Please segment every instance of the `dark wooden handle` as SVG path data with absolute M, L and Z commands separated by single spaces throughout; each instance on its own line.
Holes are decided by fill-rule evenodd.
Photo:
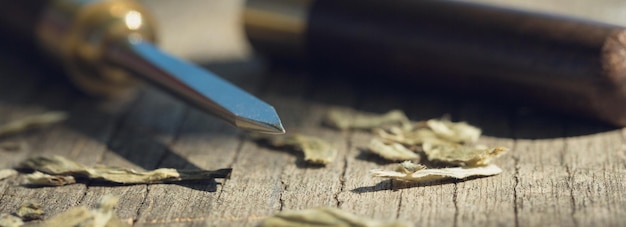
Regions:
M 42 11 L 49 1 L 45 0 L 22 0 L 18 1 L 8 0 L 0 0 L 0 30 L 5 37 L 17 41 L 33 41 L 35 29 L 39 21 Z
M 582 113 L 619 125 L 626 125 L 626 31 L 617 26 L 579 21 L 571 19 L 453 1 L 409 0 L 382 1 L 378 0 L 318 0 L 313 5 L 310 12 L 307 34 L 308 50 L 313 59 L 328 64 L 336 64 L 377 72 L 381 75 L 393 75 L 415 80 L 417 86 L 435 84 L 474 93 L 485 93 L 499 96 L 505 94 L 530 102 L 575 113 Z

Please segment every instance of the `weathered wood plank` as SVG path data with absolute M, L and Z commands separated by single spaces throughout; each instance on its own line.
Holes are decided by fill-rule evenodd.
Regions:
M 232 167 L 239 154 L 242 144 L 242 131 L 214 117 L 210 117 L 205 113 L 191 108 L 176 136 L 177 137 L 169 146 L 171 152 L 164 157 L 159 167 L 215 169 Z M 137 225 L 169 225 L 181 222 L 186 223 L 194 223 L 200 225 L 205 222 L 210 223 L 209 215 L 220 211 L 215 208 L 222 192 L 222 188 L 229 180 L 220 179 L 216 181 L 182 184 L 150 185 L 146 201 L 140 209 L 140 215 Z M 241 85 L 245 89 L 253 93 L 258 92 L 262 84 L 263 77 L 251 75 L 247 70 L 240 69 L 254 67 L 255 62 L 241 62 L 242 66 L 235 70 L 225 67 L 209 67 L 217 70 L 222 75 L 226 75 L 231 82 Z M 247 74 L 247 77 L 240 74 Z
M 19 76 L 42 74 L 26 64 L 3 58 L 0 62 L 0 123 L 48 109 L 68 110 L 72 116 L 67 123 L 9 138 L 27 141 L 32 147 L 26 152 L 0 153 L 0 166 L 6 169 L 29 155 L 46 154 L 59 154 L 87 164 L 108 164 L 150 169 L 158 167 L 203 168 L 234 167 L 233 179 L 209 184 L 193 184 L 145 185 L 114 187 L 92 184 L 80 184 L 56 188 L 26 188 L 19 186 L 17 179 L 0 181 L 0 212 L 11 212 L 24 201 L 35 201 L 42 204 L 49 217 L 76 205 L 92 206 L 104 194 L 115 194 L 122 198 L 117 212 L 125 221 L 136 221 L 136 225 L 182 226 L 229 225 L 255 225 L 263 218 L 282 209 L 298 209 L 316 206 L 337 206 L 358 214 L 378 218 L 397 218 L 410 220 L 421 226 L 499 225 L 534 226 L 618 226 L 623 223 L 626 210 L 624 175 L 626 167 L 626 151 L 623 147 L 626 131 L 603 128 L 597 125 L 579 124 L 573 120 L 534 114 L 514 114 L 512 124 L 508 125 L 509 114 L 486 103 L 465 103 L 460 112 L 456 112 L 457 101 L 422 95 L 411 97 L 370 89 L 371 95 L 362 96 L 357 106 L 353 97 L 342 97 L 341 89 L 349 96 L 356 95 L 348 83 L 326 88 L 316 84 L 313 91 L 299 79 L 287 75 L 275 76 L 276 84 L 267 86 L 265 97 L 278 108 L 289 130 L 315 135 L 331 140 L 339 146 L 340 154 L 336 162 L 325 168 L 312 168 L 301 163 L 301 155 L 265 148 L 241 139 L 240 132 L 195 110 L 187 111 L 185 106 L 159 93 L 149 92 L 130 109 L 111 113 L 101 110 L 90 99 L 78 97 L 63 85 L 51 85 L 41 82 L 39 77 Z M 363 154 L 357 149 L 369 143 L 369 132 L 341 133 L 318 126 L 319 118 L 330 105 L 345 105 L 382 112 L 394 107 L 404 107 L 413 119 L 427 119 L 449 113 L 486 129 L 484 143 L 510 145 L 513 150 L 497 162 L 505 171 L 499 176 L 439 184 L 421 185 L 393 184 L 370 178 L 367 171 L 372 168 L 387 168 L 393 165 Z M 203 56 L 203 52 L 220 52 L 230 58 L 246 54 L 245 48 L 221 43 L 235 38 L 235 29 L 215 29 L 228 35 L 218 37 L 210 45 L 212 50 L 195 49 L 193 43 L 181 43 L 175 36 L 189 37 L 170 30 L 164 45 L 175 53 L 201 59 L 220 58 L 215 56 Z M 579 12 L 612 17 L 621 12 L 619 6 L 599 14 L 596 5 Z M 210 9 L 220 15 L 240 2 L 222 1 L 227 5 Z M 160 10 L 165 18 L 181 10 Z M 165 26 L 174 29 L 179 22 L 171 19 Z M 193 25 L 182 30 L 210 35 L 209 31 L 189 30 Z M 17 75 L 6 77 L 5 70 Z M 559 10 L 564 10 L 577 4 L 573 3 Z M 195 13 L 186 18 L 202 16 Z M 227 24 L 233 24 L 232 16 Z M 342 175 L 346 184 L 341 184 Z
M 354 94 L 347 84 L 327 76 L 314 77 L 313 83 L 314 91 L 306 97 L 300 105 L 307 118 L 291 131 L 321 138 L 330 143 L 334 144 L 338 151 L 336 159 L 331 163 L 325 166 L 318 166 L 305 163 L 301 154 L 295 165 L 286 165 L 281 178 L 286 187 L 282 195 L 283 210 L 296 210 L 320 207 L 338 207 L 341 203 L 336 196 L 344 190 L 343 180 L 344 182 L 345 160 L 350 145 L 349 138 L 350 132 L 340 132 L 321 125 L 322 119 L 330 108 L 353 106 Z
M 570 121 L 567 127 L 567 136 L 565 140 L 566 152 L 562 156 L 569 175 L 569 188 L 571 192 L 573 206 L 572 217 L 575 224 L 579 226 L 616 226 L 623 225 L 623 219 L 622 215 L 626 213 L 626 199 L 623 194 L 626 190 L 626 185 L 623 181 L 626 171 L 626 159 L 623 143 L 622 131 L 600 126 Z M 602 131 L 602 133 L 588 133 Z
M 387 180 L 377 179 L 370 176 L 369 170 L 380 168 L 390 168 L 393 164 L 383 160 L 376 156 L 368 153 L 364 153 L 363 149 L 366 148 L 373 136 L 370 132 L 360 131 L 354 131 L 349 139 L 350 143 L 349 149 L 346 159 L 345 175 L 344 178 L 345 190 L 338 194 L 341 209 L 358 215 L 375 218 L 384 219 L 394 219 L 398 216 L 398 212 L 400 204 L 401 195 L 401 191 L 392 191 L 392 186 L 391 182 Z M 382 113 L 386 112 L 392 109 L 402 109 L 403 102 L 383 92 L 372 92 L 360 86 L 356 91 L 358 95 L 355 107 L 362 111 Z
M 514 141 L 511 137 L 513 133 L 511 126 L 511 108 L 506 106 L 491 105 L 483 102 L 470 100 L 462 105 L 460 116 L 461 119 L 479 127 L 483 130 L 483 135 L 478 143 L 490 146 L 504 146 L 510 148 L 509 152 L 494 162 L 496 164 L 504 170 L 502 174 L 495 176 L 457 182 L 456 187 L 455 202 L 457 210 L 455 216 L 455 226 L 513 226 L 517 225 L 516 221 L 515 204 L 516 166 L 516 160 L 513 156 L 517 153 Z
M 254 226 L 262 219 L 281 210 L 284 206 L 282 196 L 286 186 L 282 178 L 284 170 L 288 165 L 294 165 L 299 156 L 288 152 L 262 146 L 247 140 L 243 144 L 235 161 L 231 178 L 224 185 L 214 208 L 217 212 L 211 212 L 208 216 L 208 222 L 216 226 L 228 225 L 241 226 Z M 280 114 L 283 124 L 288 132 L 298 128 L 306 117 L 302 109 L 302 97 L 308 88 L 303 78 L 295 75 L 287 75 L 276 73 L 269 76 L 263 89 L 265 93 L 261 97 L 267 102 L 272 104 Z
M 178 101 L 156 90 L 147 89 L 142 92 L 135 105 L 117 122 L 117 126 L 111 139 L 107 144 L 107 148 L 99 156 L 99 164 L 150 170 L 157 168 L 164 158 L 172 153 L 167 146 L 171 143 L 181 123 L 186 107 Z M 151 202 L 146 199 L 149 192 L 147 185 L 133 185 L 118 187 L 107 185 L 90 185 L 88 190 L 80 204 L 92 207 L 105 195 L 109 194 L 120 197 L 120 202 L 116 211 L 120 218 L 135 223 L 140 213 L 139 208 L 145 204 Z M 171 159 L 185 160 L 177 156 L 172 156 Z
M 398 218 L 411 221 L 418 226 L 454 226 L 456 221 L 457 212 L 456 197 L 457 186 L 454 181 L 446 180 L 427 183 L 405 183 L 397 182 L 397 187 L 401 195 Z M 413 94 L 407 98 L 406 109 L 411 120 L 427 120 L 433 118 L 440 118 L 446 115 L 452 117 L 458 114 L 459 109 L 457 105 L 454 105 L 458 100 L 446 98 L 436 95 L 428 94 Z
M 516 142 L 512 155 L 516 162 L 516 188 L 515 186 L 517 222 L 520 226 L 534 226 L 538 225 L 547 226 L 571 226 L 575 224 L 571 216 L 573 209 L 571 192 L 569 186 L 569 175 L 563 159 L 565 148 L 563 121 L 553 116 L 542 116 L 527 113 L 522 115 L 517 115 L 514 119 L 514 135 Z
M 33 188 L 25 187 L 20 185 L 20 179 L 14 179 L 6 190 L 4 195 L 0 201 L 0 211 L 5 212 L 12 212 L 23 203 L 29 201 L 35 202 L 41 204 L 48 217 L 63 211 L 79 203 L 87 190 L 85 185 L 79 184 L 63 187 Z M 41 155 L 61 155 L 75 159 L 90 160 L 95 163 L 97 156 L 85 155 L 77 151 L 78 146 L 98 146 L 99 142 L 92 139 L 91 138 L 68 127 L 69 123 L 59 125 L 25 134 L 25 140 L 29 145 L 27 150 L 16 152 L 13 157 L 21 160 L 28 156 Z M 22 112 L 22 114 L 32 114 L 42 112 L 41 107 L 44 106 L 48 109 L 65 110 L 69 110 L 70 116 L 76 115 L 75 121 L 82 117 L 83 110 L 78 109 L 71 107 L 73 94 L 67 89 L 67 85 L 58 86 L 53 83 L 46 83 L 46 85 L 39 94 L 34 97 L 25 103 L 31 103 L 39 107 L 26 112 Z M 103 130 L 99 132 L 107 135 L 106 126 L 107 122 L 103 121 L 101 126 Z M 16 164 L 17 160 L 12 160 L 11 166 Z

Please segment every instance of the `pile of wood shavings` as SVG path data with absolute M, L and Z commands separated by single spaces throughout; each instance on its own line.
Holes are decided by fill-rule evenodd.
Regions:
M 474 176 L 487 176 L 496 175 L 502 172 L 500 168 L 490 162 L 505 153 L 508 149 L 504 147 L 492 147 L 476 144 L 481 134 L 481 129 L 463 122 L 454 122 L 444 119 L 434 119 L 412 123 L 401 110 L 393 110 L 383 114 L 377 115 L 369 113 L 361 113 L 342 109 L 330 111 L 325 119 L 325 124 L 340 130 L 353 129 L 370 129 L 376 137 L 371 140 L 367 150 L 387 160 L 394 161 L 403 161 L 396 170 L 370 170 L 372 176 L 390 178 L 404 181 L 423 182 L 448 178 L 462 179 Z M 425 156 L 430 164 L 435 163 L 441 168 L 429 169 L 424 165 L 417 164 L 411 161 L 420 162 L 420 155 Z M 372 123 L 364 127 L 363 121 Z

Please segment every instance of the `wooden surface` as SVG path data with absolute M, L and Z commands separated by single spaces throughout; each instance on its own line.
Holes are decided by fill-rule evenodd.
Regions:
M 2 139 L 27 142 L 29 148 L 18 152 L 0 151 L 0 168 L 9 168 L 28 156 L 58 154 L 86 164 L 102 164 L 147 169 L 162 167 L 212 169 L 233 167 L 232 179 L 204 183 L 115 186 L 88 183 L 59 187 L 30 188 L 20 185 L 21 178 L 15 177 L 0 182 L 0 212 L 11 212 L 27 200 L 42 204 L 47 218 L 77 205 L 92 206 L 104 195 L 111 194 L 121 197 L 116 213 L 124 220 L 142 226 L 253 226 L 267 216 L 282 210 L 301 209 L 323 206 L 337 207 L 362 216 L 384 219 L 403 219 L 424 226 L 622 226 L 626 215 L 626 163 L 625 130 L 590 121 L 550 113 L 515 104 L 445 96 L 413 90 L 411 86 L 354 82 L 335 72 L 314 73 L 267 69 L 256 60 L 236 60 L 250 54 L 237 28 L 216 26 L 222 35 L 207 44 L 216 52 L 204 54 L 184 46 L 195 41 L 178 41 L 170 36 L 163 39 L 165 49 L 203 64 L 275 106 L 288 131 L 318 136 L 334 143 L 339 149 L 338 160 L 323 168 L 306 164 L 301 154 L 263 147 L 245 139 L 242 132 L 214 118 L 189 107 L 155 89 L 145 88 L 136 100 L 126 103 L 104 102 L 85 97 L 43 68 L 31 66 L 27 60 L 0 55 L 0 124 L 28 115 L 50 110 L 68 111 L 72 117 L 63 124 Z M 505 171 L 497 176 L 461 181 L 447 181 L 428 184 L 408 184 L 371 178 L 367 171 L 374 168 L 392 168 L 394 164 L 362 152 L 372 135 L 364 132 L 339 132 L 320 126 L 320 118 L 330 108 L 347 106 L 371 112 L 383 112 L 393 108 L 404 109 L 413 120 L 423 120 L 448 114 L 455 120 L 463 120 L 483 128 L 485 135 L 482 139 L 485 144 L 509 146 L 511 151 L 495 162 Z M 180 6 L 170 6 L 167 1 L 152 1 L 149 6 L 163 19 L 182 11 Z M 188 3 L 216 7 L 206 10 L 220 14 L 224 9 L 236 10 L 238 1 L 192 1 Z M 203 17 L 197 7 L 183 17 Z M 199 32 L 185 27 L 180 37 Z M 235 24 L 237 17 L 230 15 L 224 23 Z M 162 25 L 171 30 L 173 16 Z

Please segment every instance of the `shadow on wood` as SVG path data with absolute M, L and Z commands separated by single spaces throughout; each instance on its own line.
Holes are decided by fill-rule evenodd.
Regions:
M 69 112 L 69 119 L 62 124 L 73 130 L 103 144 L 111 151 L 137 166 L 149 170 L 161 167 L 196 169 L 200 168 L 170 149 L 169 145 L 163 142 L 160 136 L 173 137 L 174 132 L 143 130 L 156 127 L 154 123 L 138 121 L 128 118 L 129 112 L 138 108 L 132 103 L 110 102 L 108 108 L 105 101 L 87 96 L 76 89 L 65 76 L 59 75 L 57 71 L 49 71 L 48 67 L 31 66 L 26 60 L 18 58 L 9 58 L 5 55 L 1 55 L 0 71 L 2 75 L 0 79 L 0 104 L 17 109 L 28 109 L 59 110 Z M 215 190 L 215 181 L 210 188 L 194 186 L 190 187 L 199 190 Z M 85 150 L 86 153 L 91 153 L 95 156 L 102 155 L 103 150 Z M 141 140 L 140 144 L 129 147 L 129 141 Z M 159 114 L 159 109 L 147 110 L 153 114 Z M 26 133 L 36 137 L 36 131 Z M 161 161 L 167 156 L 168 162 Z M 135 99 L 141 101 L 142 96 Z M 180 184 L 186 187 L 190 184 Z M 153 108 L 149 106 L 144 108 Z
M 453 121 L 466 121 L 483 129 L 484 135 L 502 138 L 512 138 L 545 139 L 561 137 L 564 135 L 541 135 L 546 127 L 562 127 L 552 123 L 530 127 L 526 125 L 515 125 L 514 118 L 540 118 L 547 122 L 562 122 L 566 120 L 576 123 L 578 128 L 584 128 L 588 130 L 577 130 L 578 135 L 588 135 L 617 129 L 618 128 L 592 119 L 568 115 L 545 109 L 532 107 L 525 104 L 515 102 L 496 95 L 489 96 L 467 93 L 463 93 L 446 90 L 439 90 L 435 87 L 427 87 L 412 83 L 408 83 L 381 75 L 357 74 L 330 69 L 315 69 L 311 70 L 304 67 L 297 68 L 278 66 L 274 66 L 269 72 L 279 72 L 283 74 L 291 72 L 296 76 L 310 77 L 304 81 L 311 81 L 317 87 L 324 86 L 335 87 L 339 84 L 350 84 L 350 89 L 358 93 L 357 97 L 370 96 L 391 96 L 399 102 L 406 103 L 410 108 L 403 109 L 412 120 L 424 120 L 449 115 Z M 496 125 L 489 119 L 484 118 L 488 116 L 507 119 L 508 129 L 502 131 L 502 126 Z M 361 105 L 357 107 L 359 111 L 382 113 L 388 111 L 369 105 Z M 527 133 L 510 134 L 510 127 L 521 127 L 526 128 Z M 462 107 L 461 103 L 475 103 L 477 107 Z M 331 105 L 338 104 L 330 100 L 324 100 L 324 104 Z M 311 97 L 304 97 L 306 101 L 313 101 L 320 102 Z M 281 95 L 281 90 L 275 90 L 274 94 Z M 461 114 L 461 108 L 464 108 L 465 113 Z M 359 100 L 364 103 L 368 100 Z M 268 73 L 271 75 L 280 73 Z M 272 75 L 268 79 L 273 80 Z
M 351 192 L 356 193 L 367 193 L 381 191 L 390 190 L 394 191 L 418 187 L 429 187 L 433 186 L 451 184 L 455 184 L 461 182 L 469 181 L 481 178 L 490 177 L 499 177 L 497 176 L 475 176 L 462 179 L 446 179 L 427 182 L 408 182 L 389 179 L 383 180 L 375 185 L 371 186 L 366 186 L 360 187 L 350 190 Z

